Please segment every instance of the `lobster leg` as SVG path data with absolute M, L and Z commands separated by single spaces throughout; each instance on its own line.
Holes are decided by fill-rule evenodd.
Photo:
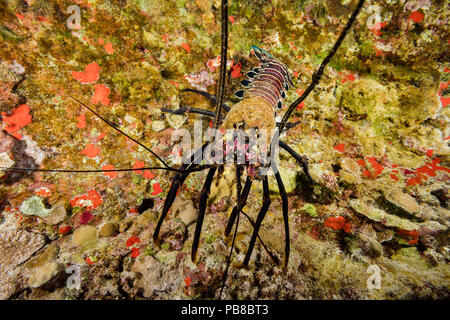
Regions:
M 195 263 L 200 238 L 201 230 L 206 210 L 207 205 L 207 201 L 210 193 L 210 188 L 215 174 L 217 169 L 218 168 L 214 167 L 209 170 L 205 182 L 200 195 L 199 206 L 199 214 L 196 225 L 192 247 L 191 256 L 191 260 Z
M 190 92 L 199 94 L 211 101 L 211 102 L 216 103 L 217 101 L 217 97 L 205 91 L 202 91 L 194 89 L 187 88 L 180 91 L 185 92 Z M 222 107 L 225 111 L 229 111 L 230 109 L 230 108 L 225 102 L 224 104 L 223 102 Z
M 284 130 L 285 131 L 287 130 L 295 127 L 301 123 L 301 121 L 296 121 L 298 122 L 287 122 Z M 280 124 L 280 122 L 277 122 L 276 125 L 279 126 Z
M 186 113 L 193 113 L 200 114 L 213 118 L 215 117 L 215 112 L 213 111 L 185 106 L 184 106 L 174 110 L 166 108 L 162 108 L 161 111 L 178 115 Z M 216 103 L 217 101 L 216 97 L 213 95 L 205 91 L 195 90 L 197 89 L 191 89 L 187 88 L 180 91 L 185 92 L 190 92 L 199 94 L 211 101 L 212 103 Z M 226 103 L 222 103 L 222 108 L 227 112 L 231 109 Z
M 165 200 L 162 212 L 157 224 L 157 225 L 153 234 L 153 240 L 156 246 L 160 246 L 159 234 L 161 226 L 177 195 L 178 190 L 180 189 L 187 177 L 188 177 L 189 173 L 177 173 L 174 177 L 171 184 L 168 194 Z M 183 164 L 182 169 L 185 170 L 192 167 L 196 167 L 195 161 L 202 155 L 204 150 L 210 142 L 206 142 L 202 147 L 195 151 L 190 160 L 191 160 L 189 164 Z
M 309 173 L 307 157 L 303 156 L 300 155 L 288 145 L 284 142 L 280 140 L 279 142 L 279 146 L 290 154 L 302 167 L 310 183 L 313 183 L 313 179 L 311 177 Z
M 210 117 L 214 117 L 214 115 L 215 115 L 213 111 L 201 109 L 199 108 L 195 108 L 184 106 L 174 110 L 166 108 L 162 108 L 161 111 L 163 112 L 170 113 L 178 115 L 186 113 L 195 113 L 204 115 Z
M 247 252 L 241 267 L 247 267 L 258 235 L 261 224 L 269 208 L 270 202 L 271 204 L 270 198 L 268 180 L 267 176 L 264 176 L 263 181 L 263 203 L 255 223 L 253 232 Z
M 188 174 L 183 174 L 177 173 L 172 181 L 170 189 L 164 203 L 163 209 L 154 232 L 153 235 L 153 240 L 156 246 L 160 247 L 160 241 L 158 237 L 160 229 L 164 220 L 174 201 L 176 197 L 178 191 L 188 176 Z
M 235 173 L 236 177 L 236 185 L 237 199 L 237 203 L 236 205 L 238 208 L 237 212 L 240 212 L 241 207 L 240 207 L 242 191 L 242 187 L 241 180 L 242 172 L 243 170 L 242 165 L 238 165 L 237 164 Z
M 263 241 L 258 234 L 257 237 L 260 241 L 263 247 L 266 251 L 270 257 L 276 265 L 279 265 L 279 261 L 278 257 L 271 252 L 267 247 Z M 243 211 L 241 209 L 241 213 L 247 218 L 253 229 L 255 226 L 255 224 L 251 217 Z
M 239 208 L 241 209 L 245 206 L 251 187 L 252 181 L 250 177 L 247 177 L 246 183 L 245 183 L 242 194 L 241 195 L 239 200 L 240 200 Z M 238 203 L 233 209 L 232 211 L 225 230 L 225 236 L 228 236 L 230 233 L 235 220 L 238 213 Z
M 275 163 L 272 163 L 272 169 L 275 174 L 275 176 L 281 198 L 282 204 L 283 217 L 285 230 L 285 256 L 284 267 L 286 268 L 289 261 L 290 249 L 290 235 L 289 231 L 288 210 L 288 199 L 286 191 L 280 174 L 277 168 Z

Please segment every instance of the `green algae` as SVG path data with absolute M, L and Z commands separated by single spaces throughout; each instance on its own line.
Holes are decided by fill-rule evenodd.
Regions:
M 0 26 L 0 36 L 3 41 L 9 41 L 18 42 L 22 40 L 23 40 L 23 38 L 15 34 L 5 26 Z
M 407 248 L 402 248 L 400 249 L 394 254 L 391 257 L 392 260 L 404 263 L 409 265 L 413 265 L 416 267 L 418 267 L 426 269 L 430 266 L 425 259 L 422 258 L 417 248 L 415 247 L 409 247 Z
M 205 243 L 209 244 L 213 243 L 216 238 L 213 234 L 210 234 L 209 236 L 205 238 Z
M 20 207 L 21 212 L 26 215 L 34 215 L 42 218 L 48 216 L 51 211 L 51 209 L 47 209 L 44 204 L 43 199 L 37 196 L 34 196 L 24 201 Z
M 316 217 L 318 216 L 317 213 L 315 206 L 312 204 L 308 204 L 310 203 L 306 204 L 299 210 L 303 210 L 305 211 L 312 217 Z
M 135 64 L 130 64 L 127 70 L 115 73 L 111 80 L 112 84 L 119 95 L 123 97 L 125 102 L 130 104 L 144 105 L 149 102 L 149 93 L 156 92 L 160 85 L 162 80 L 161 74 L 156 68 L 149 65 Z
M 281 177 L 283 180 L 285 189 L 287 193 L 289 193 L 296 189 L 297 183 L 297 172 L 289 168 L 286 168 L 282 166 L 280 166 L 279 168 L 278 166 L 279 173 Z M 269 188 L 271 192 L 275 193 L 279 193 L 278 184 L 277 185 L 276 180 L 272 175 L 269 179 Z

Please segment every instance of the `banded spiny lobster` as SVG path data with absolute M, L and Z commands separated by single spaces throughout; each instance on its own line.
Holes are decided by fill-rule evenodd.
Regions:
M 223 290 L 236 238 L 241 212 L 247 217 L 253 226 L 253 231 L 248 248 L 241 266 L 247 267 L 256 242 L 261 224 L 269 208 L 270 200 L 267 172 L 273 170 L 281 199 L 285 233 L 285 249 L 284 266 L 288 265 L 290 248 L 287 193 L 273 157 L 273 146 L 277 144 L 295 158 L 310 180 L 306 157 L 301 156 L 285 143 L 272 137 L 269 149 L 269 161 L 250 164 L 247 158 L 242 164 L 236 161 L 241 154 L 237 144 L 248 145 L 246 150 L 251 149 L 246 134 L 242 135 L 242 130 L 253 130 L 252 135 L 263 130 L 281 132 L 295 125 L 288 122 L 295 108 L 306 98 L 319 82 L 325 68 L 339 47 L 355 20 L 365 1 L 359 0 L 351 16 L 336 42 L 313 76 L 310 84 L 301 96 L 288 107 L 280 122 L 275 121 L 274 113 L 276 108 L 281 106 L 281 101 L 289 88 L 293 86 L 286 66 L 263 49 L 252 46 L 253 51 L 260 61 L 260 66 L 247 73 L 248 79 L 241 82 L 245 89 L 236 92 L 236 96 L 242 100 L 231 107 L 224 103 L 224 96 L 227 73 L 227 58 L 221 59 L 219 81 L 215 97 L 207 92 L 190 89 L 183 90 L 200 94 L 212 101 L 215 106 L 214 111 L 192 108 L 181 108 L 177 110 L 163 109 L 163 111 L 177 114 L 190 113 L 199 113 L 213 118 L 213 130 L 225 129 L 232 130 L 232 150 L 224 156 L 231 156 L 235 161 L 236 200 L 225 230 L 225 235 L 229 235 L 235 225 L 235 230 L 222 286 Z M 223 143 L 213 138 L 192 154 L 189 160 L 178 169 L 171 167 L 152 150 L 119 129 L 80 100 L 73 97 L 72 98 L 114 129 L 130 139 L 154 155 L 164 165 L 160 167 L 139 168 L 139 170 L 150 169 L 176 172 L 153 235 L 153 239 L 156 245 L 160 244 L 159 234 L 162 225 L 181 187 L 191 172 L 204 170 L 208 171 L 199 199 L 199 213 L 195 229 L 191 258 L 195 261 L 200 241 L 200 237 L 211 186 L 216 175 L 220 175 L 224 168 L 224 164 L 200 164 L 198 160 L 206 151 L 207 156 L 216 156 L 214 147 Z M 246 204 L 252 185 L 257 181 L 261 181 L 263 192 L 262 206 L 254 223 L 242 210 Z M 228 0 L 221 0 L 221 57 L 227 57 L 228 43 Z M 132 171 L 137 169 L 105 170 L 68 170 L 20 168 L 14 167 L 5 170 L 20 171 L 68 172 L 93 172 Z M 240 182 L 245 168 L 247 172 L 244 187 Z M 277 258 L 271 255 L 277 263 Z

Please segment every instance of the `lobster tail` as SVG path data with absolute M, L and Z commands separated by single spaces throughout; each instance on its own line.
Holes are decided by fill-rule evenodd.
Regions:
M 236 96 L 240 98 L 260 97 L 267 101 L 273 108 L 280 108 L 281 104 L 281 100 L 285 98 L 285 91 L 289 89 L 289 87 L 293 85 L 286 66 L 275 58 L 265 50 L 255 46 L 252 46 L 252 51 L 260 61 L 260 66 L 255 68 L 247 73 L 248 79 L 242 81 L 241 84 L 245 89 L 236 92 Z

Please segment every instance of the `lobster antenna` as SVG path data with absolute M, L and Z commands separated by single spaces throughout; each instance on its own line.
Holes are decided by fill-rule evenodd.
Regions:
M 81 101 L 74 97 L 70 95 L 68 95 L 70 98 L 74 100 L 87 109 L 108 125 L 121 134 L 128 138 L 148 151 L 156 157 L 166 168 L 170 168 L 170 166 L 160 157 L 153 151 L 149 148 L 135 139 L 130 136 L 115 126 L 110 122 L 101 116 L 91 108 Z
M 231 259 L 234 248 L 239 223 L 239 219 L 240 215 L 238 214 L 236 219 L 236 223 L 235 230 L 233 236 L 231 248 L 227 259 L 227 263 L 226 268 L 224 272 L 221 288 L 219 296 L 219 300 L 221 299 L 223 290 L 225 286 L 228 272 L 230 264 L 231 264 Z
M 121 172 L 139 171 L 146 170 L 163 170 L 175 172 L 180 173 L 188 173 L 201 171 L 214 166 L 210 165 L 203 165 L 193 169 L 185 170 L 181 170 L 170 167 L 166 168 L 167 167 L 151 167 L 137 168 L 115 169 L 110 169 L 88 170 L 83 170 L 49 169 L 38 169 L 26 168 L 14 167 L 10 168 L 4 167 L 0 167 L 0 171 L 21 171 L 42 172 L 46 172 L 69 173 L 88 173 Z
M 343 30 L 342 31 L 338 39 L 329 53 L 326 57 L 322 62 L 318 70 L 314 74 L 312 78 L 312 82 L 301 96 L 291 104 L 286 112 L 283 116 L 282 120 L 279 127 L 279 131 L 282 132 L 285 126 L 293 112 L 300 103 L 306 99 L 306 98 L 319 82 L 325 68 L 329 62 L 340 46 L 349 30 L 354 22 L 362 7 L 364 3 L 364 0 L 359 0 L 359 1 L 355 9 Z
M 237 205 L 236 203 L 238 213 L 236 219 L 236 225 L 232 241 L 232 243 L 228 257 L 225 271 L 224 272 L 221 288 L 219 296 L 219 300 L 221 299 L 223 290 L 224 289 L 228 273 L 229 267 L 231 263 L 231 260 L 235 244 L 238 229 L 241 207 L 240 209 L 241 198 L 242 186 L 240 181 L 242 172 L 241 170 L 241 166 L 237 165 L 236 168 L 236 183 Z
M 221 118 L 221 114 L 224 97 L 225 90 L 226 76 L 227 54 L 228 38 L 228 0 L 222 0 L 221 3 L 221 58 L 220 69 L 219 82 L 216 95 L 217 99 L 215 105 L 215 112 L 214 123 L 213 127 L 215 131 L 218 129 Z M 211 150 L 213 149 L 215 142 L 214 138 L 215 136 L 214 134 L 211 141 Z M 192 163 L 188 166 L 188 170 L 192 164 Z
M 240 217 L 239 213 L 236 218 L 236 223 L 235 230 L 233 236 L 232 244 L 228 258 L 226 268 L 224 273 L 220 292 L 219 297 L 219 299 L 221 299 L 223 290 L 225 286 L 227 276 L 229 267 L 230 266 L 232 253 L 234 249 L 235 241 L 237 234 L 238 227 L 239 221 L 239 215 Z M 260 241 L 260 242 L 265 250 L 273 261 L 278 265 L 279 264 L 279 260 L 276 255 L 273 254 L 267 247 L 263 241 L 258 234 L 257 236 Z M 253 228 L 255 226 L 254 222 L 247 213 L 246 213 L 242 210 L 239 211 L 248 219 Z
M 275 264 L 279 265 L 279 261 L 278 257 L 269 250 L 264 242 L 258 234 L 257 237 L 263 247 L 269 256 L 273 261 Z M 253 228 L 255 228 L 255 223 L 252 219 L 247 213 L 242 210 L 241 211 L 241 212 L 247 219 Z
M 224 98 L 226 78 L 227 53 L 228 39 L 228 0 L 222 0 L 221 5 L 221 54 L 220 75 L 219 82 L 216 95 L 217 99 L 215 109 L 214 130 L 218 129 L 221 116 L 222 106 Z

